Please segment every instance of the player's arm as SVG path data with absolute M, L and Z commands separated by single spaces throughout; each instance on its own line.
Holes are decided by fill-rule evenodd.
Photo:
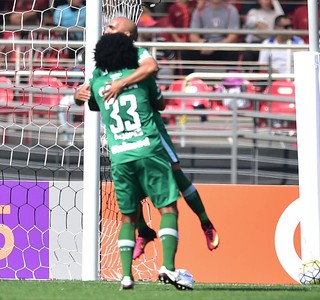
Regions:
M 110 89 L 104 92 L 104 97 L 105 101 L 109 101 L 111 98 L 115 98 L 120 94 L 124 87 L 134 84 L 146 79 L 147 78 L 154 75 L 158 72 L 158 64 L 156 60 L 151 56 L 149 56 L 140 61 L 139 62 L 139 66 L 134 72 L 129 75 L 128 76 L 116 81 L 105 83 L 111 86 Z

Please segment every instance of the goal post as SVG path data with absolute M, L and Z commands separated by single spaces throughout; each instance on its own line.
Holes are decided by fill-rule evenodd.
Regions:
M 314 0 L 308 0 L 308 9 L 309 39 L 310 43 L 309 48 L 309 52 L 298 52 L 294 54 L 294 67 L 296 98 L 297 136 L 298 148 L 299 170 L 299 186 L 300 198 L 303 208 L 301 212 L 301 249 L 302 263 L 320 259 L 320 116 L 320 70 L 319 66 L 320 62 L 319 46 L 318 15 L 318 1 Z
M 84 194 L 83 205 L 83 239 L 82 280 L 97 280 L 99 277 L 99 214 L 99 193 L 100 147 L 100 116 L 99 112 L 94 112 L 90 111 L 86 103 L 85 108 L 84 141 L 84 172 L 83 177 L 84 187 L 83 196 Z M 88 82 L 90 75 L 94 69 L 93 52 L 95 46 L 102 32 L 102 1 L 100 0 L 92 0 L 86 10 L 86 29 L 87 33 L 86 38 L 86 51 L 85 55 L 86 59 L 86 70 L 85 81 Z M 100 15 L 101 17 L 96 17 Z

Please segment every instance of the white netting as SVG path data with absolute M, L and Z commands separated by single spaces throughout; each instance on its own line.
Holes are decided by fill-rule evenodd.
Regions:
M 73 103 L 73 95 L 78 84 L 82 83 L 85 77 L 84 52 L 85 26 L 80 20 L 80 8 L 72 11 L 78 11 L 74 24 L 67 26 L 63 21 L 63 16 L 59 14 L 71 7 L 60 8 L 47 1 L 15 1 L 0 13 L 3 29 L 0 33 L 1 42 L 0 51 L 0 237 L 0 278 L 52 279 L 81 279 L 82 246 L 83 156 L 84 108 Z M 101 266 L 100 270 L 101 278 L 109 280 L 119 279 L 121 271 L 117 243 L 117 237 L 120 224 L 120 215 L 110 182 L 110 167 L 107 149 L 103 134 L 101 134 L 101 224 Z M 152 257 L 135 261 L 134 272 L 137 279 L 154 279 L 156 272 L 155 260 L 157 256 L 155 248 Z M 122 13 L 126 13 L 138 20 L 141 7 L 135 7 L 135 1 L 123 1 L 121 8 Z M 56 22 L 48 16 L 60 15 Z M 148 216 L 148 203 L 145 202 L 146 215 Z M 108 8 L 111 8 L 112 1 L 108 1 Z M 150 224 L 151 216 L 147 220 Z
M 146 0 L 148 1 L 140 0 L 103 0 L 104 22 L 106 26 L 112 18 L 122 16 L 129 18 L 137 24 L 144 9 L 144 7 L 152 8 L 161 2 L 161 0 Z
M 141 0 L 104 0 L 103 8 L 105 17 L 104 22 L 105 25 L 109 23 L 109 21 L 115 17 L 123 16 L 128 18 L 135 22 L 137 24 L 143 11 L 143 7 L 142 2 Z

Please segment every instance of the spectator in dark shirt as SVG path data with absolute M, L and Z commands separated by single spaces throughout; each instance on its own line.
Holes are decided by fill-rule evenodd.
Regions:
M 239 29 L 240 23 L 240 19 L 238 11 L 235 6 L 222 0 L 209 0 L 204 2 L 205 1 L 200 0 L 197 8 L 193 11 L 190 28 L 193 29 L 225 29 L 230 30 L 235 29 Z M 188 51 L 183 51 L 183 60 L 189 60 L 212 61 L 216 60 L 221 61 L 238 61 L 238 51 L 204 50 L 190 50 Z M 196 43 L 203 43 L 207 42 L 212 43 L 232 43 L 237 42 L 238 36 L 237 34 L 229 33 L 207 33 L 202 35 L 197 33 L 190 33 L 190 41 Z M 184 70 L 184 75 L 186 75 L 193 72 L 193 70 Z

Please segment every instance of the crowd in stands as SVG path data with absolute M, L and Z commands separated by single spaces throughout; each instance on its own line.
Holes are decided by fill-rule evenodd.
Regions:
M 302 43 L 290 34 L 290 29 L 304 30 L 308 29 L 308 18 L 307 1 L 293 1 L 264 0 L 250 1 L 233 0 L 228 1 L 222 0 L 174 0 L 164 1 L 149 10 L 145 9 L 144 13 L 140 20 L 139 27 L 180 28 L 186 29 L 184 33 L 161 34 L 158 38 L 164 41 L 202 43 L 265 43 L 291 44 Z M 0 20 L 8 25 L 20 26 L 22 30 L 13 32 L 1 31 L 1 38 L 8 38 L 45 39 L 49 33 L 44 31 L 36 35 L 32 32 L 23 30 L 25 26 L 33 25 L 41 28 L 47 26 L 59 26 L 66 30 L 54 38 L 68 40 L 84 40 L 84 32 L 78 29 L 85 28 L 85 18 L 86 0 L 26 0 L 22 1 L 6 0 L 0 2 L 0 10 L 6 12 Z M 241 52 L 230 50 L 183 50 L 175 52 L 175 58 L 182 61 L 236 61 L 265 63 L 266 55 L 282 58 L 287 64 L 288 60 L 285 52 L 248 51 Z M 260 30 L 288 29 L 288 34 L 273 36 L 259 33 Z M 218 33 L 188 33 L 187 29 L 218 29 Z M 255 29 L 257 33 L 244 35 L 229 32 L 241 29 Z M 55 52 L 62 57 L 75 57 L 77 52 L 72 49 L 68 53 L 60 52 L 58 48 Z M 175 70 L 176 74 L 187 75 L 193 71 L 192 67 Z M 284 25 L 276 21 L 278 16 L 283 16 L 282 20 L 286 20 L 290 26 L 283 27 Z M 151 35 L 140 34 L 140 41 L 153 39 Z M 5 53 L 10 51 L 10 46 L 2 47 L 1 52 Z M 308 35 L 300 36 L 308 44 Z M 274 71 L 279 71 L 279 68 L 273 68 Z M 320 8 L 318 11 L 320 20 Z M 79 30 L 71 30 L 75 28 Z
M 308 30 L 308 18 L 307 1 L 291 1 L 289 6 L 288 1 L 266 0 L 257 0 L 256 3 L 247 4 L 243 1 L 201 0 L 175 0 L 170 3 L 164 2 L 161 6 L 157 6 L 151 11 L 145 12 L 151 20 L 147 23 L 140 22 L 139 27 L 166 27 L 192 29 L 226 29 L 226 33 L 206 33 L 202 35 L 195 33 L 185 33 L 181 34 L 161 35 L 168 41 L 201 43 L 238 43 L 236 42 L 267 44 L 302 44 L 304 42 L 308 43 L 308 36 L 295 37 L 290 34 L 290 30 Z M 288 73 L 288 62 L 291 62 L 293 56 L 292 51 L 278 50 L 245 51 L 241 52 L 235 51 L 217 50 L 215 51 L 203 49 L 205 50 L 184 50 L 177 53 L 177 59 L 184 61 L 230 61 L 255 62 L 262 65 L 266 64 L 266 58 L 271 59 L 272 67 L 272 72 L 283 72 Z M 242 29 L 257 30 L 257 33 L 253 34 L 244 35 L 229 33 L 227 31 Z M 259 31 L 268 30 L 287 30 L 287 33 L 271 36 L 267 34 L 260 34 Z M 180 68 L 176 73 L 186 75 L 194 71 L 192 68 L 187 69 L 185 65 L 184 68 Z M 282 24 L 281 19 L 288 23 L 289 24 Z M 318 9 L 319 19 L 320 25 L 320 9 Z M 160 14 L 162 17 L 155 17 Z
M 0 1 L 0 12 L 3 12 L 1 18 L 2 25 L 15 27 L 15 30 L 5 30 L 0 33 L 0 38 L 15 40 L 19 39 L 36 40 L 83 40 L 86 21 L 86 0 L 26 0 L 22 1 L 10 0 Z M 11 61 L 15 61 L 19 52 L 24 59 L 29 59 L 29 56 L 32 55 L 32 61 L 37 62 L 37 61 L 46 62 L 55 61 L 57 64 L 57 58 L 61 59 L 68 58 L 74 58 L 77 52 L 76 49 L 66 48 L 61 48 L 53 46 L 44 48 L 35 46 L 33 48 L 34 51 L 28 51 L 28 47 L 22 48 L 14 52 L 11 46 L 4 46 L 1 50 L 2 53 L 7 54 L 4 59 L 6 62 Z M 65 30 L 50 30 L 51 27 L 59 27 Z M 4 58 L 0 56 L 0 61 Z

